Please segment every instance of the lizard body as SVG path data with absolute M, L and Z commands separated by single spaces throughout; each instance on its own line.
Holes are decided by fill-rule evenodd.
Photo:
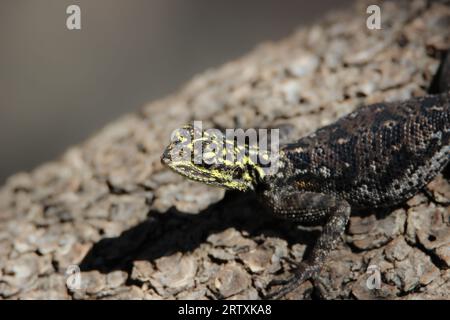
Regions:
M 244 191 L 254 191 L 262 202 L 267 205 L 276 216 L 303 224 L 323 224 L 323 230 L 309 256 L 297 266 L 296 270 L 288 279 L 276 280 L 270 284 L 284 284 L 281 289 L 268 295 L 269 299 L 282 297 L 307 279 L 317 277 L 329 253 L 335 246 L 345 229 L 352 209 L 362 209 L 392 206 L 403 202 L 416 194 L 448 164 L 450 157 L 450 96 L 448 79 L 450 74 L 449 57 L 439 68 L 438 94 L 428 95 L 398 102 L 378 103 L 362 107 L 336 121 L 295 142 L 284 145 L 279 149 L 278 170 L 275 174 L 264 174 L 255 163 L 248 161 L 239 163 L 199 164 L 192 161 L 175 161 L 169 153 L 183 141 L 175 138 L 162 155 L 162 162 L 178 173 L 190 179 L 217 186 Z M 193 138 L 196 128 L 188 127 Z M 203 137 L 201 143 L 206 143 Z
M 442 170 L 450 156 L 450 99 L 448 94 L 421 97 L 401 102 L 374 104 L 360 108 L 330 125 L 322 128 L 296 142 L 282 147 L 280 160 L 282 169 L 275 176 L 267 176 L 267 180 L 263 180 L 263 185 L 272 193 L 274 188 L 279 192 L 286 192 L 286 186 L 290 186 L 290 193 L 299 188 L 304 191 L 324 193 L 346 199 L 353 208 L 364 208 L 392 206 L 410 198 Z

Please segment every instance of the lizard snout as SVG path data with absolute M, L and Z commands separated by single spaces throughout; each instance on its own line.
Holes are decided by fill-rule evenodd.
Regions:
M 168 165 L 171 161 L 171 159 L 170 152 L 166 149 L 162 155 L 161 158 L 161 163 L 165 165 Z

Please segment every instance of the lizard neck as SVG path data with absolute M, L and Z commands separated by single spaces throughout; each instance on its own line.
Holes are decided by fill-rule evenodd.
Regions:
M 280 151 L 276 156 L 271 156 L 270 152 L 267 151 L 257 150 L 257 153 L 259 161 L 255 161 L 255 158 L 247 159 L 246 163 L 247 173 L 251 177 L 252 189 L 255 190 L 264 189 L 264 185 L 271 184 L 274 179 L 281 174 L 283 174 L 282 169 L 287 166 L 286 159 L 284 152 Z

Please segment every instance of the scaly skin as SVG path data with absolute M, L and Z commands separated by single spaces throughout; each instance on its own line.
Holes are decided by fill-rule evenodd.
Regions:
M 183 143 L 182 139 L 174 139 L 162 156 L 162 162 L 178 173 L 190 179 L 231 189 L 256 192 L 259 198 L 276 216 L 294 221 L 301 224 L 323 224 L 323 230 L 309 257 L 298 265 L 293 275 L 286 279 L 273 281 L 271 285 L 285 284 L 281 289 L 268 294 L 265 298 L 280 298 L 308 279 L 317 277 L 329 253 L 336 245 L 344 231 L 352 209 L 388 207 L 404 202 L 422 189 L 448 164 L 450 157 L 450 99 L 449 86 L 450 64 L 448 60 L 441 65 L 436 91 L 443 93 L 415 98 L 406 101 L 374 104 L 360 108 L 335 122 L 293 143 L 282 146 L 279 153 L 279 170 L 274 174 L 269 175 L 247 157 L 240 162 L 230 162 L 208 165 L 202 163 L 197 164 L 190 160 L 177 161 L 171 157 L 171 151 Z M 192 151 L 196 128 L 186 127 L 193 140 L 190 146 Z M 206 146 L 208 142 L 204 135 L 198 142 Z M 224 141 L 233 145 L 235 141 Z

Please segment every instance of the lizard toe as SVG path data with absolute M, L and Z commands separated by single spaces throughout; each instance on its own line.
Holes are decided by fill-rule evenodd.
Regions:
M 292 260 L 288 260 L 288 262 L 296 266 L 296 268 L 293 274 L 287 277 L 278 279 L 274 279 L 269 283 L 267 287 L 269 290 L 274 286 L 282 286 L 282 287 L 274 290 L 265 295 L 263 299 L 273 299 L 277 300 L 282 298 L 289 293 L 294 290 L 299 286 L 306 280 L 312 276 L 309 271 L 308 265 L 304 263 L 298 263 Z

